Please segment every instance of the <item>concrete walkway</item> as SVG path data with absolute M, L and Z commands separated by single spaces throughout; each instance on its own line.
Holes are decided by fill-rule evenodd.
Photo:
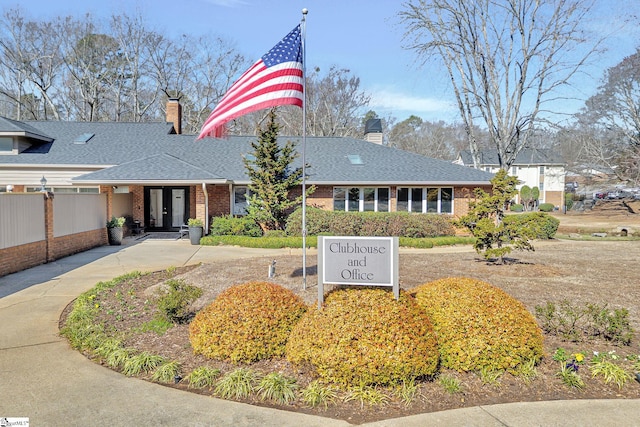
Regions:
M 249 257 L 289 254 L 289 250 L 261 250 L 226 247 L 203 247 L 190 245 L 188 240 L 178 241 L 148 240 L 139 242 L 127 240 L 125 245 L 118 247 L 105 246 L 24 271 L 0 278 L 0 417 L 28 417 L 32 426 L 330 426 L 348 426 L 348 422 L 231 402 L 194 394 L 127 377 L 92 362 L 71 348 L 58 334 L 58 319 L 64 308 L 77 296 L 97 283 L 134 270 L 151 271 L 219 259 L 239 260 Z M 640 426 L 640 400 L 583 400 L 508 404 L 477 407 L 415 416 L 369 424 L 373 426 L 556 426 L 565 425 Z M 453 248 L 446 251 L 465 250 L 469 248 Z

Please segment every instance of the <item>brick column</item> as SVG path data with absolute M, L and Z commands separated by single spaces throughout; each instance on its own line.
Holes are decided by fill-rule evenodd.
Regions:
M 49 262 L 55 260 L 53 251 L 54 237 L 54 216 L 53 201 L 54 195 L 50 192 L 43 193 L 44 203 L 45 225 L 45 233 L 46 255 L 46 262 Z
M 202 220 L 205 224 L 208 221 L 206 217 L 205 196 L 202 187 L 199 185 L 195 185 L 195 200 L 196 204 L 195 208 L 195 217 Z

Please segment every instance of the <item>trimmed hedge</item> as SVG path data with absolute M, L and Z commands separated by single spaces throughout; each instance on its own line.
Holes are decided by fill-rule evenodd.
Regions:
M 508 215 L 504 217 L 505 225 L 514 225 L 520 229 L 525 228 L 533 231 L 533 238 L 540 239 L 552 239 L 556 234 L 560 221 L 556 218 L 543 212 L 530 212 L 516 215 Z
M 543 335 L 533 316 L 522 303 L 510 296 L 500 289 L 480 280 L 459 277 L 441 279 L 421 285 L 413 290 L 417 303 L 425 309 L 432 322 L 438 339 L 441 366 L 460 371 L 478 371 L 482 369 L 505 370 L 516 373 L 521 366 L 532 360 L 537 363 L 543 357 Z
M 438 351 L 435 335 L 426 312 L 419 307 L 414 299 L 402 292 L 398 302 L 389 290 L 366 288 L 347 288 L 332 291 L 327 295 L 323 309 L 310 308 L 294 328 L 286 347 L 286 358 L 296 365 L 310 365 L 324 381 L 345 386 L 380 385 L 396 383 L 435 374 L 438 362 Z
M 450 220 L 447 216 L 435 214 L 419 214 L 404 212 L 352 212 L 330 211 L 314 208 L 307 208 L 306 221 L 308 235 L 391 236 L 418 238 L 444 236 L 455 236 L 455 230 Z M 287 235 L 301 235 L 302 214 L 301 209 L 297 209 L 288 218 L 286 228 Z
M 302 299 L 289 290 L 276 284 L 265 282 L 250 282 L 230 287 L 222 292 L 212 303 L 196 314 L 189 327 L 190 341 L 195 354 L 201 354 L 208 358 L 237 362 L 248 363 L 264 359 L 283 356 L 285 351 L 285 345 L 291 330 L 307 309 Z
M 261 229 L 255 221 L 245 216 L 243 217 L 235 217 L 231 215 L 215 217 L 212 220 L 210 230 L 210 235 L 218 236 L 227 235 L 235 235 L 255 237 L 259 237 L 263 234 Z
M 543 203 L 539 205 L 539 210 L 542 212 L 550 212 L 554 210 L 554 205 L 550 203 Z

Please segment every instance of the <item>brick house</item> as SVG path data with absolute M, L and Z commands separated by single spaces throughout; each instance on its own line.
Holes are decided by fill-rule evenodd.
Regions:
M 107 196 L 107 216 L 125 216 L 139 222 L 149 231 L 175 231 L 190 218 L 202 218 L 207 226 L 211 217 L 230 214 L 243 215 L 245 208 L 249 182 L 242 159 L 249 155 L 255 136 L 232 136 L 225 139 L 196 140 L 196 136 L 181 134 L 180 104 L 171 99 L 167 106 L 167 123 L 155 123 L 32 121 L 15 121 L 0 117 L 0 191 L 28 192 L 41 190 L 43 177 L 47 191 L 54 193 L 99 193 Z M 328 137 L 306 137 L 307 183 L 318 188 L 307 200 L 309 205 L 331 210 L 366 211 L 401 211 L 438 213 L 458 216 L 467 213 L 468 201 L 475 187 L 489 188 L 492 174 L 388 147 L 381 144 L 374 125 L 372 132 L 363 139 Z M 280 136 L 279 141 L 295 141 L 299 150 L 303 138 Z

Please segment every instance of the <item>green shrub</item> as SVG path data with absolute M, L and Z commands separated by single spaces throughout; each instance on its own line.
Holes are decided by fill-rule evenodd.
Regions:
M 357 212 L 327 211 L 315 208 L 308 208 L 306 219 L 307 231 L 308 235 L 338 235 L 361 236 L 394 236 L 418 238 L 455 235 L 455 229 L 447 216 L 432 214 L 420 214 L 404 212 Z M 287 220 L 286 231 L 288 235 L 301 235 L 301 208 L 291 214 Z
M 529 234 L 531 238 L 540 239 L 552 239 L 556 234 L 560 221 L 556 218 L 544 212 L 530 212 L 516 215 L 508 215 L 504 217 L 504 222 L 506 226 L 529 230 Z
M 559 336 L 570 341 L 577 342 L 600 337 L 619 345 L 629 345 L 632 339 L 634 331 L 630 325 L 628 315 L 628 310 L 623 308 L 610 310 L 606 304 L 601 305 L 592 303 L 582 305 L 566 300 L 556 303 L 549 301 L 544 305 L 535 306 L 535 312 L 543 330 L 548 333 Z
M 541 203 L 538 208 L 542 212 L 550 212 L 554 210 L 554 205 L 550 203 Z
M 171 383 L 175 382 L 175 378 L 179 376 L 181 366 L 180 362 L 176 361 L 168 361 L 159 366 L 155 371 L 152 376 L 152 380 L 157 381 L 163 383 Z
M 203 294 L 203 289 L 187 284 L 183 279 L 169 279 L 164 283 L 169 287 L 165 290 L 159 291 L 159 295 L 157 301 L 158 308 L 162 314 L 169 321 L 175 323 L 181 323 L 189 319 L 191 314 L 190 309 L 191 304 Z
M 567 210 L 571 210 L 574 204 L 574 193 L 565 192 L 565 205 Z
M 243 236 L 258 237 L 262 235 L 262 231 L 258 224 L 250 218 L 245 216 L 237 217 L 229 215 L 228 216 L 214 217 L 212 220 L 210 230 L 210 234 L 215 236 L 228 235 Z
M 310 407 L 317 407 L 321 405 L 326 409 L 329 403 L 333 403 L 337 397 L 336 389 L 335 389 L 329 385 L 325 385 L 317 380 L 313 380 L 306 388 L 302 389 L 302 401 Z
M 201 388 L 208 387 L 210 390 L 214 385 L 216 380 L 220 374 L 220 370 L 216 368 L 212 368 L 207 366 L 202 366 L 195 369 L 187 375 L 186 379 L 189 388 Z
M 525 207 L 521 204 L 520 204 L 515 203 L 510 205 L 510 210 L 514 212 L 522 212 L 524 208 Z
M 454 377 L 449 375 L 448 375 L 438 377 L 438 382 L 443 388 L 447 393 L 452 394 L 458 393 L 462 391 L 462 384 L 460 380 Z
M 589 369 L 593 377 L 601 376 L 605 381 L 606 384 L 613 382 L 621 389 L 627 382 L 633 378 L 626 370 L 617 364 L 614 360 L 609 357 L 607 357 L 605 352 L 605 354 L 593 359 L 590 365 Z
M 370 406 L 381 406 L 387 403 L 389 399 L 381 390 L 374 386 L 360 384 L 360 385 L 351 387 L 345 397 L 345 402 L 353 401 L 355 400 L 360 402 L 361 409 L 363 409 L 366 402 Z
M 539 361 L 543 354 L 543 336 L 534 318 L 527 310 L 524 305 L 498 288 L 482 281 L 468 278 L 457 277 L 441 279 L 421 285 L 413 290 L 417 303 L 425 309 L 433 324 L 437 337 L 442 366 L 459 371 L 502 370 L 516 372 L 519 366 L 532 360 Z
M 216 395 L 222 398 L 227 399 L 233 398 L 238 399 L 244 399 L 250 396 L 255 391 L 259 381 L 260 381 L 260 376 L 256 371 L 245 368 L 239 368 L 235 370 L 224 375 L 224 376 L 217 384 L 214 391 Z
M 273 283 L 263 282 L 250 282 L 231 287 L 222 292 L 213 302 L 198 313 L 189 326 L 190 340 L 195 353 L 209 358 L 237 362 L 250 362 L 283 355 L 290 331 L 307 309 L 302 299 L 289 290 Z
M 262 400 L 268 400 L 283 404 L 290 404 L 296 397 L 296 392 L 298 389 L 295 378 L 291 378 L 276 372 L 265 375 L 261 380 L 257 387 L 257 390 Z
M 167 362 L 164 358 L 158 355 L 155 355 L 146 351 L 141 352 L 141 353 L 130 356 L 124 363 L 122 371 L 125 375 L 134 376 L 150 372 Z
M 201 219 L 197 218 L 189 218 L 187 221 L 187 225 L 190 227 L 203 227 L 203 222 Z
M 432 375 L 436 372 L 438 357 L 436 339 L 430 322 L 425 312 L 406 294 L 402 293 L 399 301 L 395 300 L 392 293 L 382 289 L 350 288 L 334 290 L 328 294 L 322 309 L 311 308 L 292 330 L 286 350 L 287 359 L 294 364 L 311 365 L 322 380 L 348 386 L 354 386 L 396 383 L 422 376 Z

